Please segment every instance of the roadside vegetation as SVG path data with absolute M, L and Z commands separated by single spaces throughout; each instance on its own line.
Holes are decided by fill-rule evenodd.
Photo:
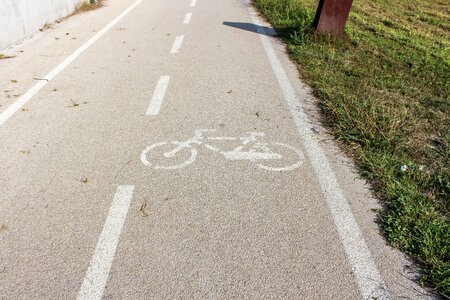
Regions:
M 12 56 L 3 54 L 0 53 L 0 60 L 12 58 L 16 57 L 14 56 Z
M 389 243 L 415 258 L 423 270 L 422 282 L 432 288 L 444 298 L 450 299 L 450 3 L 445 0 L 366 0 L 354 1 L 344 37 L 338 38 L 315 34 L 311 27 L 319 0 L 255 0 L 255 6 L 272 24 L 286 43 L 292 59 L 298 62 L 302 76 L 312 87 L 319 100 L 327 124 L 350 153 L 355 156 L 362 175 L 372 183 L 374 193 L 383 201 L 384 209 L 380 213 L 381 227 Z
M 77 15 L 86 12 L 98 9 L 104 6 L 105 6 L 105 1 L 107 0 L 83 0 L 75 9 L 71 14 L 60 19 L 56 21 L 56 23 L 60 23 L 75 15 Z
M 104 6 L 105 4 L 105 0 L 83 0 L 75 9 L 70 15 L 64 17 L 57 20 L 56 23 L 60 23 L 75 15 L 77 15 L 86 12 L 98 9 Z M 54 24 L 50 24 L 46 23 L 39 31 L 43 31 L 53 27 Z
M 79 13 L 83 12 L 97 9 L 103 7 L 104 5 L 105 0 L 84 0 L 80 6 L 78 6 L 75 12 L 75 13 Z
M 72 13 L 55 21 L 55 23 L 60 23 L 75 15 L 76 15 L 103 7 L 104 5 L 105 0 L 83 0 L 75 9 Z M 55 24 L 53 23 L 46 23 L 38 30 L 42 32 L 45 31 L 49 29 L 53 29 Z M 1 60 L 1 55 L 0 58 Z

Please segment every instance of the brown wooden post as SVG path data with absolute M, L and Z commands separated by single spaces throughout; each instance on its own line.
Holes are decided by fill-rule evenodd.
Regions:
M 314 22 L 314 27 L 317 32 L 328 33 L 339 35 L 343 33 L 344 29 L 352 4 L 352 0 L 320 0 L 318 8 L 316 14 Z

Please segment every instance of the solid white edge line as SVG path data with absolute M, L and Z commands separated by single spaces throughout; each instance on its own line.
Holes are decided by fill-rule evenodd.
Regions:
M 197 0 L 192 0 L 190 4 L 191 7 L 195 7 L 195 6 L 197 2 Z
M 309 121 L 281 63 L 277 57 L 274 49 L 268 37 L 268 33 L 260 23 L 256 12 L 247 0 L 248 10 L 254 24 L 258 26 L 258 31 L 262 44 L 292 115 L 297 128 L 320 184 L 320 186 L 340 237 L 342 243 L 349 262 L 353 270 L 361 295 L 363 299 L 390 299 L 390 296 L 375 264 L 347 201 L 339 185 L 328 160 L 320 145 L 314 138 L 308 125 Z M 305 98 L 307 93 L 305 90 Z
M 184 35 L 180 35 L 182 36 L 177 36 L 171 49 L 170 52 L 172 54 L 178 53 L 182 45 L 184 39 Z
M 81 288 L 77 296 L 77 300 L 97 300 L 101 299 L 108 279 L 111 266 L 113 261 L 120 236 L 128 211 L 133 194 L 134 186 L 130 185 L 123 185 L 118 187 L 112 203 L 109 210 L 107 218 L 100 236 L 93 256 L 89 267 L 87 271 Z
M 158 81 L 157 85 L 152 96 L 152 98 L 149 105 L 147 110 L 146 115 L 158 115 L 162 104 L 163 99 L 164 99 L 167 88 L 169 84 L 170 78 L 170 76 L 161 76 Z
M 192 14 L 193 13 L 186 13 L 185 17 L 183 21 L 183 24 L 189 24 L 191 20 Z
M 100 38 L 112 27 L 120 20 L 139 4 L 143 1 L 142 0 L 138 0 L 130 6 L 106 26 L 98 32 L 79 48 L 73 53 L 65 59 L 57 66 L 44 77 L 47 80 L 42 80 L 37 83 L 21 97 L 16 101 L 10 105 L 7 109 L 0 114 L 0 126 L 2 125 L 24 105 L 36 94 L 56 76 L 65 68 L 70 64 L 78 57 L 87 49 L 92 45 Z

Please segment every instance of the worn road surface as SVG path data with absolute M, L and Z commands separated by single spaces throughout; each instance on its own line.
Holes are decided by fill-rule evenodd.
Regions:
M 258 18 L 250 4 L 240 0 L 126 0 L 108 2 L 103 9 L 74 16 L 8 50 L 18 56 L 0 62 L 0 299 L 403 299 L 422 299 L 432 297 L 418 286 L 414 267 L 401 253 L 389 247 L 380 235 L 374 211 L 379 205 L 355 172 L 352 164 L 337 148 L 318 120 L 315 102 L 271 29 Z

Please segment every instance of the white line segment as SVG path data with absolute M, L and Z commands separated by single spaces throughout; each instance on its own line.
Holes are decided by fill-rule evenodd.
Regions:
M 184 39 L 184 35 L 180 36 L 177 36 L 171 49 L 170 52 L 172 54 L 178 53 L 182 45 Z
M 99 39 L 120 20 L 128 14 L 132 10 L 138 5 L 142 2 L 142 0 L 138 0 L 130 6 L 106 26 L 98 32 L 79 48 L 73 53 L 65 59 L 57 66 L 44 77 L 47 80 L 42 80 L 37 83 L 21 97 L 17 101 L 13 103 L 4 111 L 0 115 L 0 126 L 2 125 L 35 95 L 56 76 L 69 65 L 86 50 L 91 46 Z
M 363 299 L 391 299 L 388 292 L 370 253 L 348 203 L 339 185 L 326 156 L 318 142 L 313 137 L 310 129 L 308 117 L 305 113 L 282 65 L 277 57 L 274 49 L 268 37 L 268 33 L 261 24 L 253 7 L 247 1 L 249 13 L 254 24 L 258 26 L 258 31 L 262 44 L 292 115 L 300 136 L 302 139 L 313 168 L 317 176 L 319 183 L 343 245 L 349 262 L 353 270 L 361 295 Z M 308 97 L 307 91 L 305 89 L 303 96 Z
M 192 0 L 190 4 L 191 7 L 195 7 L 195 6 L 197 2 L 197 0 Z
M 185 17 L 183 21 L 183 24 L 189 24 L 191 20 L 192 14 L 193 13 L 186 13 Z
M 153 95 L 147 110 L 146 115 L 158 115 L 168 86 L 170 80 L 170 76 L 161 76 L 154 91 Z
M 97 300 L 101 299 L 109 276 L 110 269 L 117 247 L 123 225 L 125 221 L 133 194 L 134 186 L 130 185 L 124 185 L 118 187 L 102 231 L 89 267 L 87 271 L 81 288 L 77 296 L 77 300 Z

